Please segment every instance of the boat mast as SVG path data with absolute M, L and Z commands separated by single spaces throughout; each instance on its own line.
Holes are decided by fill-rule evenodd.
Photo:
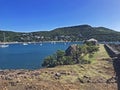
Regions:
M 3 38 L 4 45 L 6 42 L 5 35 L 5 31 L 3 34 L 4 40 Z
M 3 33 L 4 40 L 2 41 L 5 42 L 5 33 Z

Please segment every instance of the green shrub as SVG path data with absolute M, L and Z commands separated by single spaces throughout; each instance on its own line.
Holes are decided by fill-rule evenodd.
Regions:
M 83 44 L 85 45 L 77 45 L 77 50 L 72 53 L 72 55 L 66 56 L 65 51 L 59 50 L 57 52 L 51 56 L 49 56 L 45 58 L 43 63 L 42 66 L 47 67 L 53 67 L 59 65 L 64 65 L 79 64 L 88 64 L 92 62 L 88 60 L 84 60 L 83 58 L 85 55 L 89 55 L 88 59 L 89 58 L 92 58 L 94 53 L 98 51 L 99 49 L 99 47 L 94 45 L 89 45 Z

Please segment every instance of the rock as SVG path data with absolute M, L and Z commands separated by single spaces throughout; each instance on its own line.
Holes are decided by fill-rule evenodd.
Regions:
M 1 70 L 0 73 L 2 75 L 4 75 L 4 71 Z
M 12 80 L 14 79 L 8 76 L 6 76 L 5 75 L 4 80 Z
M 39 72 L 35 72 L 30 75 L 32 75 L 37 76 L 41 74 Z
M 78 78 L 78 79 L 80 83 L 84 83 L 84 81 L 80 78 Z
M 84 76 L 83 79 L 84 83 L 90 83 L 91 81 L 91 77 L 87 76 Z
M 60 79 L 61 75 L 60 73 L 56 73 L 54 76 L 55 79 Z
M 26 85 L 25 88 L 27 90 L 37 90 L 37 88 L 33 85 Z
M 106 79 L 99 77 L 95 77 L 94 78 L 93 77 L 91 81 L 93 82 L 91 83 L 106 83 Z
M 8 72 L 1 70 L 0 71 L 0 75 L 7 75 L 8 73 Z
M 101 78 L 97 80 L 97 83 L 105 83 L 105 79 Z
M 56 73 L 55 76 L 60 77 L 61 77 L 61 74 L 60 73 Z
M 83 76 L 83 78 L 90 78 L 87 76 Z
M 77 44 L 74 44 L 70 46 L 66 49 L 65 54 L 66 52 L 66 56 L 71 56 L 77 49 Z
M 12 86 L 16 86 L 18 84 L 15 82 L 10 82 L 8 83 Z
M 117 83 L 116 77 L 113 77 L 109 79 L 105 82 L 108 83 Z
M 52 74 L 54 74 L 53 70 L 51 73 Z
M 25 74 L 25 71 L 21 71 L 16 74 L 18 75 Z
M 45 71 L 46 75 L 48 72 L 49 71 Z
M 62 75 L 67 75 L 67 71 L 63 70 L 61 70 L 58 72 Z
M 91 77 L 85 76 L 82 77 L 84 78 L 78 78 L 79 82 L 82 83 L 88 83 L 92 82 L 91 79 Z

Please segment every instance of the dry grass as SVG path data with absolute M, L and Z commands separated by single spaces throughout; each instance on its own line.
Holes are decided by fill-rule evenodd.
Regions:
M 106 59 L 110 58 L 106 50 L 105 49 L 103 44 L 100 44 L 99 47 L 99 51 L 94 53 L 92 58 L 89 58 L 89 55 L 87 55 L 83 58 L 86 60 L 91 61 L 91 63 L 95 63 L 97 60 L 102 59 Z

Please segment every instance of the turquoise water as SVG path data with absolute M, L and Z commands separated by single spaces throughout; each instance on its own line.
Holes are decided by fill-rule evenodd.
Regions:
M 41 46 L 40 43 L 34 44 L 25 45 L 19 44 L 12 44 L 8 46 L 10 47 L 4 48 L 0 48 L 0 69 L 37 69 L 41 68 L 41 63 L 42 65 L 43 60 L 46 56 L 51 55 L 57 51 L 58 50 L 63 50 L 68 49 L 66 48 L 72 44 L 81 44 L 81 42 L 69 42 L 65 43 L 61 42 L 57 42 L 56 44 L 47 43 L 43 43 Z

